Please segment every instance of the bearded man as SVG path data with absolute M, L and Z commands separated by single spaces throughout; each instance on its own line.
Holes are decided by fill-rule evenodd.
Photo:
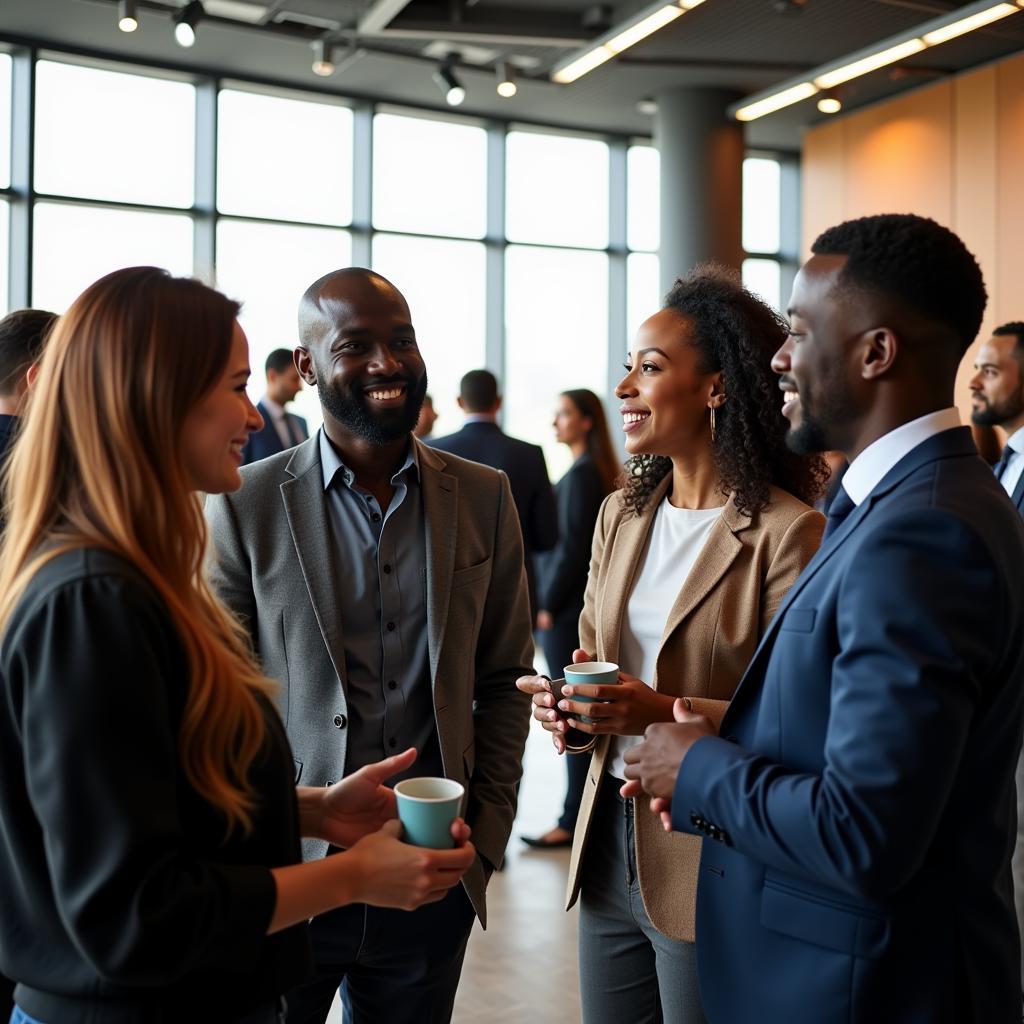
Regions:
M 486 925 L 485 886 L 500 861 L 512 826 L 530 703 L 514 686 L 515 677 L 532 670 L 532 637 L 521 533 L 505 474 L 426 447 L 412 435 L 428 383 L 406 299 L 389 281 L 367 269 L 351 268 L 330 273 L 312 284 L 301 299 L 296 364 L 306 384 L 317 389 L 323 414 L 323 428 L 300 446 L 244 468 L 241 491 L 208 499 L 207 511 L 216 557 L 210 570 L 216 589 L 247 626 L 265 672 L 279 683 L 278 703 L 294 752 L 297 784 L 327 785 L 380 758 L 415 746 L 419 757 L 407 776 L 447 776 L 466 786 L 464 813 L 480 858 L 444 899 L 409 913 L 353 904 L 314 920 L 312 930 L 316 971 L 312 981 L 289 995 L 288 1024 L 323 1024 L 338 988 L 352 1024 L 448 1022 L 474 916 Z M 342 853 L 314 841 L 303 850 L 306 858 Z

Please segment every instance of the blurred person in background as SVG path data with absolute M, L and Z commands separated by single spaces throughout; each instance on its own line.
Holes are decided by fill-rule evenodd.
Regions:
M 598 396 L 588 389 L 573 389 L 560 394 L 553 422 L 556 439 L 570 448 L 575 462 L 555 486 L 559 539 L 554 549 L 540 560 L 540 609 L 536 622 L 549 673 L 561 677 L 563 666 L 572 662 L 573 651 L 579 647 L 579 620 L 583 607 L 594 529 L 602 502 L 614 489 L 621 469 L 611 439 L 603 406 Z M 527 845 L 538 848 L 557 848 L 571 845 L 587 774 L 588 758 L 572 757 L 566 759 L 568 785 L 563 811 L 555 827 L 539 837 L 521 837 Z
M 263 420 L 263 427 L 252 434 L 243 453 L 244 464 L 249 464 L 294 447 L 309 437 L 307 421 L 303 418 L 287 411 L 285 407 L 294 400 L 302 388 L 302 379 L 295 365 L 292 350 L 280 348 L 271 352 L 265 361 L 266 391 L 256 406 Z
M 413 430 L 413 435 L 428 444 L 432 441 L 433 428 L 439 416 L 435 409 L 432 397 L 428 392 L 424 397 L 416 425 Z

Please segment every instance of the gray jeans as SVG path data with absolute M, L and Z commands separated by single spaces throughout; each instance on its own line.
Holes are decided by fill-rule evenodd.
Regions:
M 622 799 L 617 792 L 622 783 L 606 775 L 599 795 L 583 864 L 579 928 L 580 981 L 584 1024 L 705 1024 L 700 998 L 695 945 L 667 938 L 652 925 L 643 906 L 637 874 L 632 801 Z

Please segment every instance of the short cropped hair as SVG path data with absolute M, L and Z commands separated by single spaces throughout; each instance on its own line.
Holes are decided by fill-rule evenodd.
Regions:
M 280 348 L 272 351 L 268 356 L 265 362 L 265 372 L 273 371 L 277 373 L 281 373 L 293 365 L 293 351 L 288 349 Z
M 34 309 L 23 309 L 8 314 L 0 320 L 0 396 L 8 397 L 15 393 L 18 383 L 30 367 L 40 356 L 48 333 L 58 318 L 55 313 Z
M 978 334 L 987 301 L 987 295 L 981 271 L 976 259 L 956 234 L 933 220 L 912 214 L 885 214 L 850 220 L 823 232 L 812 245 L 812 252 L 819 255 L 840 255 L 848 257 L 839 280 L 863 291 L 880 293 L 950 329 L 960 347 L 956 355 L 960 359 Z
M 498 383 L 494 374 L 484 368 L 467 372 L 460 381 L 460 396 L 466 409 L 470 413 L 488 412 L 493 408 L 498 398 Z

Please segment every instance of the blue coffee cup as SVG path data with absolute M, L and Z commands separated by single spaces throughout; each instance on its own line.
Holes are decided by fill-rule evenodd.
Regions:
M 576 684 L 591 685 L 607 685 L 618 684 L 619 668 L 617 664 L 606 662 L 585 662 L 566 666 L 564 670 L 565 683 L 572 685 Z M 594 698 L 574 694 L 570 700 L 587 703 L 593 702 Z M 579 721 L 591 724 L 594 720 L 587 716 L 579 715 Z
M 465 790 L 461 784 L 453 780 L 439 777 L 420 777 L 401 781 L 394 786 L 398 809 L 398 816 L 404 828 L 404 840 L 409 844 L 432 849 L 448 849 L 455 845 L 451 832 L 452 823 L 459 814 Z

